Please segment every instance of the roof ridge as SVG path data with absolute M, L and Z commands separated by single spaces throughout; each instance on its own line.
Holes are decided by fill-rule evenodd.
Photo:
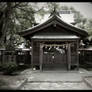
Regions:
M 78 33 L 78 34 L 80 34 L 81 36 L 87 36 L 89 34 L 87 33 L 88 32 L 80 28 L 76 27 L 74 25 L 70 24 L 62 20 L 59 16 L 57 16 L 56 14 L 49 17 L 46 21 L 37 25 L 32 27 L 31 28 L 27 29 L 24 31 L 24 34 L 25 34 L 25 32 L 28 32 L 28 33 L 26 33 L 26 35 L 29 34 L 31 32 L 32 33 L 35 32 L 39 30 L 39 27 L 41 31 L 42 28 L 47 27 L 49 25 L 53 24 L 53 22 L 57 22 L 57 23 L 60 23 L 61 26 L 65 27 L 72 31 L 74 30 L 74 32 Z M 21 32 L 19 34 L 21 34 L 22 33 L 23 34 L 23 32 Z M 29 32 L 29 30 L 33 30 Z M 34 29 L 35 31 L 33 31 Z M 78 32 L 77 30 L 79 30 Z M 49 23 L 51 23 L 49 24 Z M 47 26 L 46 25 L 47 24 Z M 41 28 L 40 28 L 41 27 Z M 37 29 L 36 29 L 37 28 Z M 36 29 L 36 30 L 35 29 Z

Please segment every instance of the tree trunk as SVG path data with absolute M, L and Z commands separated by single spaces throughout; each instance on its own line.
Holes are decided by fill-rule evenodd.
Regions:
M 1 18 L 0 19 L 3 19 L 1 20 L 0 21 L 0 27 L 1 25 L 0 32 L 1 30 L 0 34 L 1 32 L 0 41 L 0 47 L 2 47 L 6 48 L 6 34 L 10 20 L 9 18 L 11 17 L 11 13 L 12 9 L 11 7 L 11 3 L 7 3 L 6 2 L 7 6 L 3 12 Z

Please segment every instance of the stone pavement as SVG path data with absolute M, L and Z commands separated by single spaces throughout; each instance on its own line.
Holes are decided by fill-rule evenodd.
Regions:
M 0 81 L 3 81 L 4 82 L 3 85 L 0 85 L 0 89 L 3 90 L 8 90 L 6 89 L 11 90 L 15 90 L 19 88 L 17 87 L 19 87 L 26 81 L 29 76 L 26 74 L 29 73 L 30 74 L 31 73 L 30 69 L 26 69 L 28 70 L 25 70 L 18 75 L 10 76 L 12 75 L 4 75 L 0 74 Z
M 5 85 L 0 88 L 6 89 L 23 90 L 91 90 L 92 88 L 92 87 L 91 87 L 84 81 L 84 77 L 87 76 L 92 76 L 92 72 L 89 72 L 84 69 L 80 68 L 79 71 L 63 71 L 59 70 L 53 71 L 48 70 L 50 71 L 45 71 L 41 72 L 38 70 L 33 71 L 30 69 L 28 69 L 22 72 L 21 73 L 20 75 L 12 76 L 8 76 L 0 75 L 0 79 L 2 80 L 2 79 L 8 83 L 8 86 L 5 86 Z
M 92 88 L 92 76 L 87 76 L 83 78 L 85 83 L 90 87 Z
M 41 72 L 38 70 L 39 71 L 35 70 L 37 71 L 32 71 L 32 76 L 29 77 L 25 83 L 20 89 L 23 90 L 90 90 L 91 88 L 83 81 L 83 77 L 86 76 L 90 76 L 91 74 L 87 71 L 83 69 L 78 70 L 80 71 L 62 71 L 58 70 L 56 71 L 52 71 L 48 70 L 50 71 L 45 71 Z
M 32 83 L 27 83 L 20 89 L 23 90 L 90 90 L 90 88 L 83 82 L 77 82 L 79 83 L 73 82 L 75 83 L 71 82 L 52 82 L 54 83 L 46 82 L 41 82 L 43 83 L 39 82 L 36 82 Z

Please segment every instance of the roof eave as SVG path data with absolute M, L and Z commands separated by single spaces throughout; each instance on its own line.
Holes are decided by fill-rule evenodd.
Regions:
M 31 34 L 44 28 L 50 25 L 51 24 L 55 23 L 56 21 L 60 22 L 61 25 L 63 25 L 63 27 L 67 28 L 74 31 L 79 34 L 83 37 L 87 37 L 88 35 L 88 33 L 84 30 L 77 28 L 71 25 L 70 25 L 67 23 L 63 21 L 57 16 L 53 16 L 51 17 L 46 21 L 43 23 L 31 28 L 26 30 L 23 32 L 18 33 L 19 35 L 24 37 L 28 35 L 28 34 L 32 35 Z M 53 20 L 54 20 L 54 21 L 53 22 Z M 80 33 L 79 31 L 80 30 Z

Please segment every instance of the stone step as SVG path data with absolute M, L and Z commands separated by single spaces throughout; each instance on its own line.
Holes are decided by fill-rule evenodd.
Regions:
M 86 84 L 91 88 L 92 88 L 92 76 L 85 76 L 83 79 Z

